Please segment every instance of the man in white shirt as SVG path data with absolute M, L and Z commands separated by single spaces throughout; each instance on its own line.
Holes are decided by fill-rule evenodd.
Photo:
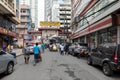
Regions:
M 63 44 L 61 45 L 60 43 L 60 54 L 63 55 L 64 53 L 64 45 Z

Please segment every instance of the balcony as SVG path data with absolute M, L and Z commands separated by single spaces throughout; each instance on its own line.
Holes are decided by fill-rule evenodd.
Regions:
M 28 23 L 32 21 L 28 19 L 21 19 L 21 22 L 28 22 Z
M 4 15 L 15 16 L 16 15 L 15 12 L 16 14 L 14 4 L 11 0 L 11 3 L 10 0 L 0 0 L 0 10 L 1 12 L 0 13 Z
M 30 13 L 21 13 L 21 16 L 30 16 Z
M 17 25 L 16 28 L 23 29 L 27 29 L 27 26 L 23 25 Z

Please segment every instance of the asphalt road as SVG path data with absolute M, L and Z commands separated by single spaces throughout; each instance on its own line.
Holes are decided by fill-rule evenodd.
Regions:
M 15 67 L 15 69 L 13 73 L 9 75 L 4 75 L 0 76 L 0 80 L 120 80 L 120 73 L 116 73 L 114 76 L 110 77 L 105 76 L 102 72 L 100 68 L 96 66 L 92 67 L 94 66 L 89 66 L 84 58 L 79 59 L 70 55 L 61 55 L 57 52 L 49 52 L 47 49 L 43 55 L 42 54 L 43 58 L 43 61 L 39 63 L 35 66 L 33 66 L 33 56 L 32 54 L 30 60 L 29 64 L 26 64 L 25 65 L 23 56 L 21 56 L 17 57 L 18 64 Z

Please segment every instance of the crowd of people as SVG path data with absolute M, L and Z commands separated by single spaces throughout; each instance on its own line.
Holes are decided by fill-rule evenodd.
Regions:
M 44 51 L 45 47 L 43 43 L 42 43 L 41 47 L 37 45 L 39 44 L 37 42 L 36 44 L 33 48 L 34 58 L 34 65 L 35 65 L 40 61 L 42 61 L 42 53 L 44 53 Z M 28 44 L 27 42 L 25 47 L 24 48 L 24 52 L 23 50 L 24 55 L 24 59 L 26 64 L 28 64 L 29 63 L 30 55 Z
M 35 66 L 38 62 L 42 61 L 42 52 L 43 54 L 45 49 L 45 45 L 43 42 L 40 47 L 37 42 L 33 48 L 34 58 L 34 64 Z M 58 46 L 59 51 L 61 55 L 68 54 L 69 46 L 69 42 L 64 43 L 60 44 Z M 28 44 L 27 42 L 25 47 L 24 45 L 24 51 L 23 49 L 25 63 L 28 64 L 29 62 L 30 56 Z
M 59 50 L 61 55 L 67 54 L 65 55 L 70 54 L 68 52 L 70 44 L 68 43 L 70 42 L 65 42 L 67 43 L 63 43 L 59 45 Z

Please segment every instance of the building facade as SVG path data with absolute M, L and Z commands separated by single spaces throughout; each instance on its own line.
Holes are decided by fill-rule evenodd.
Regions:
M 20 5 L 20 15 L 21 13 L 20 18 L 21 22 L 18 26 L 17 24 L 16 31 L 19 35 L 18 38 L 18 45 L 22 47 L 23 46 L 25 45 L 23 44 L 31 39 L 31 36 L 27 33 L 31 28 L 31 20 L 30 11 L 30 7 L 27 5 L 24 4 Z
M 45 1 L 45 21 L 51 21 L 55 22 L 56 21 L 60 22 L 60 24 L 62 25 L 58 26 L 46 26 L 52 28 L 53 27 L 53 29 L 56 28 L 58 28 L 57 32 L 57 36 L 61 36 L 62 38 L 66 38 L 66 36 L 68 36 L 71 20 L 71 1 L 69 0 L 61 0 L 63 1 L 57 0 L 48 0 L 50 1 L 46 0 Z
M 37 29 L 39 25 L 38 22 L 39 24 L 38 19 L 38 1 L 40 0 L 20 0 L 20 4 L 25 4 L 29 6 L 30 8 L 30 10 L 31 14 L 30 12 L 32 23 L 31 21 L 32 24 L 31 25 L 33 26 L 31 27 Z
M 14 39 L 16 36 L 16 24 L 19 24 L 20 22 L 18 17 L 15 16 L 17 16 L 16 13 L 17 12 L 16 9 L 17 8 L 16 4 L 16 0 L 0 0 L 0 43 L 1 41 L 0 45 L 0 49 L 2 49 L 8 51 L 9 51 L 8 46 L 13 44 L 14 43 Z
M 88 43 L 91 48 L 93 48 L 106 43 L 113 43 L 117 44 L 120 43 L 120 5 L 119 7 L 120 1 L 118 0 L 88 0 L 89 1 L 85 3 L 85 1 L 83 0 L 80 1 L 80 0 L 73 1 L 71 0 L 73 5 L 72 6 L 72 25 L 71 29 L 73 30 L 71 39 L 75 42 L 81 42 Z M 79 5 L 81 4 L 84 3 L 84 5 L 83 6 Z
M 31 27 L 34 27 L 32 28 L 38 29 L 39 24 L 37 23 L 39 23 L 38 18 L 38 1 L 40 0 L 30 0 L 30 5 L 31 15 L 32 25 L 35 25 Z
M 44 14 L 45 18 L 44 16 L 46 22 L 47 21 L 51 21 L 52 19 L 52 8 L 53 2 L 52 4 L 53 0 L 45 0 L 44 4 L 45 3 L 44 7 L 45 5 L 45 10 L 44 8 L 45 12 L 44 10 L 45 16 Z

